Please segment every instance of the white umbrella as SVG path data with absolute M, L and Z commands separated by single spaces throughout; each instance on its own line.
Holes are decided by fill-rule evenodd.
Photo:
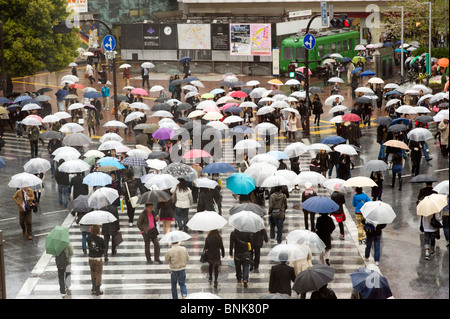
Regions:
M 244 121 L 244 119 L 240 117 L 235 115 L 233 115 L 226 117 L 223 121 L 224 124 L 226 124 L 242 122 Z
M 203 116 L 206 114 L 201 110 L 196 110 L 194 111 L 190 113 L 189 113 L 187 117 L 189 118 L 193 118 L 201 116 Z
M 308 151 L 308 147 L 306 144 L 299 142 L 295 142 L 290 144 L 283 150 L 284 154 L 285 152 L 289 158 L 296 157 L 297 157 L 303 154 Z
M 27 162 L 23 165 L 24 171 L 28 173 L 33 174 L 43 173 L 51 169 L 51 165 L 49 161 L 47 159 L 39 158 L 32 158 Z
M 413 111 L 417 114 L 426 114 L 431 112 L 432 111 L 427 108 L 428 107 L 421 106 L 415 106 L 414 108 L 413 106 Z
M 257 104 L 253 103 L 255 102 L 248 101 L 244 101 L 246 102 L 242 102 L 239 106 L 240 107 L 244 108 L 244 107 L 257 108 Z
M 378 77 L 373 77 L 369 79 L 368 82 L 368 83 L 379 84 L 384 84 L 384 80 Z
M 125 63 L 121 65 L 120 64 L 119 68 L 128 68 L 133 67 L 129 64 Z
M 437 115 L 433 116 L 433 120 L 436 122 L 441 122 L 445 119 L 449 120 L 449 111 L 447 108 L 446 110 L 442 110 L 435 114 Z
M 70 111 L 78 109 L 80 109 L 84 108 L 84 104 L 80 103 L 74 103 L 70 105 L 69 104 L 68 110 Z
M 142 102 L 134 102 L 130 104 L 130 108 L 134 109 L 149 110 L 150 110 L 150 107 L 146 104 Z
M 217 182 L 208 178 L 198 178 L 194 180 L 193 179 L 193 184 L 198 188 L 205 188 L 214 189 L 218 184 Z
M 35 126 L 39 126 L 42 125 L 41 121 L 39 119 L 32 117 L 28 116 L 22 120 L 21 123 L 23 125 Z
M 62 111 L 58 111 L 60 112 L 54 112 L 56 113 L 52 114 L 60 119 L 66 119 L 71 118 L 71 114 L 67 113 L 69 112 Z
M 327 180 L 326 177 L 319 173 L 312 171 L 304 171 L 300 173 L 294 181 L 295 185 L 303 185 L 307 182 L 309 182 L 314 185 L 318 185 L 323 183 L 323 182 Z
M 249 139 L 245 139 L 236 143 L 234 147 L 235 151 L 236 150 L 253 149 L 261 147 L 261 144 L 256 141 L 257 140 Z
M 323 186 L 329 190 L 332 191 L 338 191 L 343 193 L 347 193 L 352 191 L 353 190 L 352 187 L 346 186 L 346 187 L 342 185 L 347 181 L 342 179 L 336 178 L 332 178 L 334 179 L 328 179 L 322 182 L 322 186 Z
M 158 169 L 156 170 L 161 170 L 167 166 L 167 162 L 163 161 L 164 160 L 153 159 L 149 159 L 145 161 L 147 162 L 149 168 Z
M 214 121 L 219 120 L 223 118 L 223 115 L 221 113 L 217 112 L 207 112 L 201 119 Z
M 72 133 L 64 137 L 63 142 L 62 140 L 63 145 L 70 146 L 85 146 L 90 144 L 92 139 L 88 136 L 82 133 L 78 132 L 74 133 Z
M 265 162 L 260 162 L 262 163 L 256 163 L 252 164 L 246 169 L 244 173 L 250 177 L 255 181 L 255 186 L 257 187 L 261 187 L 262 182 L 269 176 L 277 171 L 277 167 L 274 166 Z
M 117 149 L 118 147 L 122 147 L 123 145 L 122 143 L 114 140 L 110 140 L 110 141 L 103 142 L 98 148 L 99 151 L 108 150 Z
M 415 114 L 414 107 L 410 105 L 403 105 L 399 107 L 395 110 L 396 113 L 403 114 Z
M 149 158 L 148 157 L 149 153 L 146 151 L 142 149 L 138 149 L 137 147 L 137 149 L 133 149 L 127 152 L 126 154 L 131 157 L 137 157 L 145 160 Z
M 153 176 L 143 185 L 148 189 L 154 188 L 161 190 L 170 189 L 175 186 L 179 183 L 178 179 L 169 174 L 157 174 Z
M 105 133 L 99 140 L 100 143 L 103 143 L 109 141 L 113 141 L 122 142 L 123 140 L 123 139 L 119 134 L 112 132 L 108 132 L 110 133 Z
M 61 126 L 62 127 L 58 130 L 61 132 L 66 133 L 71 133 L 82 132 L 84 129 L 80 124 L 71 122 L 73 123 L 67 123 Z
M 449 180 L 447 180 L 440 182 L 440 183 L 433 187 L 433 190 L 437 192 L 439 194 L 444 194 L 448 195 L 449 193 Z
M 258 154 L 252 157 L 249 162 L 251 165 L 257 163 L 267 163 L 272 165 L 278 168 L 280 164 L 279 161 L 272 156 L 268 155 L 264 153 L 265 154 Z
M 160 110 L 158 111 L 157 111 L 151 114 L 151 117 L 163 117 L 172 118 L 173 116 L 173 114 L 168 111 Z
M 357 155 L 355 148 L 350 145 L 346 144 L 340 144 L 336 146 L 335 145 L 334 150 L 342 154 L 353 155 Z
M 131 113 L 127 115 L 124 121 L 126 123 L 130 122 L 139 118 L 141 118 L 145 116 L 145 113 L 138 111 L 134 111 L 136 112 L 131 112 Z
M 253 89 L 249 94 L 250 97 L 255 98 L 261 98 L 264 92 L 268 90 L 267 89 L 262 87 L 258 87 L 258 88 Z
M 48 115 L 43 118 L 42 123 L 52 123 L 60 121 L 60 118 L 55 115 Z
M 141 65 L 142 68 L 153 68 L 156 66 L 152 63 L 150 62 L 143 62 Z
M 14 175 L 10 178 L 10 180 L 8 184 L 9 187 L 13 188 L 32 187 L 37 186 L 42 184 L 42 180 L 38 177 L 32 174 L 26 172 L 22 172 Z
M 347 107 L 343 105 L 337 105 L 335 106 L 331 108 L 330 107 L 329 114 L 331 114 L 347 110 Z
M 55 163 L 56 162 L 58 162 L 62 159 L 65 161 L 73 160 L 78 159 L 81 155 L 78 151 L 74 149 L 75 150 L 66 150 L 68 151 L 58 153 L 54 158 Z
M 287 97 L 285 96 L 281 98 L 284 99 L 282 100 L 278 100 L 274 102 L 270 105 L 270 107 L 284 109 L 284 108 L 288 108 L 290 104 L 285 101 L 284 100 Z
M 204 211 L 202 212 L 198 212 L 193 215 L 186 225 L 188 227 L 193 230 L 200 231 L 209 231 L 222 228 L 227 224 L 227 220 L 216 212 L 214 211 Z
M 232 226 L 242 232 L 249 232 L 254 233 L 265 228 L 264 221 L 260 216 L 253 212 L 249 211 L 241 211 L 230 216 L 228 221 L 230 226 Z
M 128 128 L 128 126 L 122 122 L 115 120 L 111 120 L 107 122 L 102 126 L 105 127 L 111 127 L 124 128 Z
M 336 99 L 337 98 L 338 98 L 338 102 L 340 103 L 345 100 L 344 96 L 337 94 L 333 95 L 332 95 L 327 98 L 324 103 L 325 105 L 329 105 L 331 106 L 334 101 L 335 103 Z
M 41 109 L 41 106 L 37 105 L 39 104 L 33 103 L 30 103 L 26 104 L 26 105 L 22 107 L 21 111 L 28 111 L 32 110 Z
M 188 240 L 192 238 L 190 235 L 184 232 L 176 230 L 166 233 L 160 240 L 160 243 L 165 244 L 170 244 Z
M 66 161 L 57 168 L 62 172 L 69 173 L 80 173 L 88 171 L 91 167 L 88 163 L 83 160 L 79 159 L 73 159 L 75 160 L 70 160 Z
M 92 193 L 88 200 L 88 206 L 96 209 L 100 209 L 109 205 L 113 203 L 119 196 L 118 191 L 115 189 L 108 187 L 101 187 Z
M 312 253 L 322 253 L 326 247 L 324 243 L 316 233 L 308 230 L 293 230 L 287 234 L 286 239 L 288 243 L 295 244 L 301 244 L 305 245 L 309 247 Z
M 395 83 L 389 83 L 385 85 L 384 88 L 385 89 L 398 89 L 399 87 L 399 85 Z
M 440 212 L 448 203 L 447 195 L 441 194 L 432 194 L 428 196 L 426 196 L 421 200 L 417 206 L 417 215 L 422 216 L 427 216 Z
M 401 102 L 401 100 L 394 98 L 395 99 L 391 99 L 386 103 L 386 107 L 388 107 L 399 102 Z
M 100 158 L 104 157 L 106 155 L 102 152 L 97 150 L 90 150 L 88 151 L 82 156 L 87 158 L 88 157 L 94 156 Z
M 361 208 L 361 212 L 364 217 L 369 220 L 375 224 L 387 224 L 392 223 L 396 216 L 396 214 L 390 205 L 381 201 L 372 201 L 364 203 Z
M 327 80 L 329 81 L 326 82 L 335 83 L 344 83 L 344 82 L 341 78 L 337 77 L 333 77 Z
M 294 262 L 294 261 L 307 258 L 309 252 L 303 247 L 299 245 L 286 243 L 281 243 L 272 248 L 269 253 L 268 256 L 269 259 L 275 261 L 285 261 Z
M 263 106 L 265 107 L 261 107 L 257 112 L 257 115 L 264 115 L 275 111 L 275 109 L 273 107 L 269 106 Z
M 418 142 L 421 141 L 425 141 L 429 139 L 433 138 L 433 134 L 427 129 L 423 128 L 416 128 L 408 132 L 407 137 L 408 139 L 413 140 Z
M 82 217 L 79 222 L 82 225 L 101 225 L 111 223 L 117 220 L 117 218 L 108 211 L 100 210 L 95 210 L 90 212 L 89 212 Z
M 251 80 L 247 82 L 246 81 L 246 86 L 255 86 L 260 84 L 261 83 L 257 80 Z
M 294 113 L 297 117 L 301 117 L 300 116 L 299 111 L 293 108 L 289 107 L 284 109 L 283 110 L 282 108 L 281 113 L 285 115 L 283 116 L 288 116 L 288 114 L 286 114 L 291 112 Z
M 339 116 L 336 116 L 331 119 L 330 120 L 331 123 L 341 123 L 345 122 L 342 117 L 342 115 L 337 115 Z
M 357 87 L 359 88 L 355 89 L 355 93 L 361 93 L 370 94 L 374 94 L 373 90 L 367 87 Z
M 63 146 L 58 148 L 54 151 L 53 151 L 51 155 L 56 156 L 62 153 L 69 152 L 73 152 L 78 154 L 78 156 L 81 156 L 81 152 L 80 154 L 77 149 L 73 147 L 69 146 Z
M 256 133 L 263 135 L 274 135 L 278 133 L 278 127 L 273 124 L 268 122 L 264 122 L 257 125 L 256 125 L 254 129 Z
M 270 188 L 280 186 L 290 186 L 295 185 L 293 180 L 289 180 L 286 178 L 282 176 L 274 174 L 273 174 L 264 179 L 264 180 L 261 185 L 261 187 L 266 188 Z
M 217 121 L 212 121 L 205 125 L 210 126 L 218 130 L 226 130 L 230 128 L 225 124 L 223 122 Z
M 284 83 L 286 84 L 284 85 L 299 85 L 300 83 L 301 82 L 295 79 L 290 79 Z
M 328 145 L 321 143 L 314 143 L 308 146 L 308 150 L 323 150 L 327 152 L 331 152 L 332 150 Z

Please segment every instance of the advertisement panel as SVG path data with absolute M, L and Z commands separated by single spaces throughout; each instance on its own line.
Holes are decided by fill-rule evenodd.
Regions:
M 178 43 L 179 49 L 190 49 L 211 50 L 211 24 L 177 24 L 178 36 Z
M 230 45 L 229 47 L 230 42 L 229 37 L 230 33 L 229 32 L 229 25 L 227 24 L 212 24 L 211 27 L 211 49 L 214 50 L 220 50 L 229 51 L 230 49 Z
M 74 10 L 75 12 L 80 13 L 88 12 L 88 0 L 67 0 L 68 6 L 69 11 L 70 11 Z
M 144 49 L 159 49 L 160 47 L 160 28 L 159 24 L 143 24 L 143 45 Z
M 271 55 L 271 24 L 230 24 L 230 55 L 246 55 L 267 56 Z

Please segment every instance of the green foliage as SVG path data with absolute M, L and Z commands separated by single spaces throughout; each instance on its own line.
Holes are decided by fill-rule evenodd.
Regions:
M 437 48 L 433 48 L 431 49 L 431 53 L 432 57 L 440 58 L 444 58 L 444 57 L 448 58 L 449 56 L 449 48 L 441 47 Z M 417 50 L 413 51 L 413 56 L 417 56 L 422 54 L 424 53 L 428 53 L 428 47 L 419 47 Z
M 67 0 L 0 0 L 1 14 L 0 18 L 3 23 L 4 42 L 5 54 L 5 69 L 8 77 L 17 77 L 36 74 L 35 73 L 44 69 L 52 72 L 62 70 L 73 60 L 77 53 L 76 50 L 79 44 L 79 39 L 76 34 L 74 29 L 71 33 L 65 34 L 54 34 L 51 27 L 60 21 L 64 21 L 69 14 L 66 10 Z

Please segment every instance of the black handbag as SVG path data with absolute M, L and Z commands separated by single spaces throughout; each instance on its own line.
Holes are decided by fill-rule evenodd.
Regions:
M 207 261 L 207 249 L 203 250 L 203 251 L 200 257 L 200 262 L 202 263 L 206 263 Z
M 433 226 L 435 228 L 443 228 L 443 225 L 436 219 L 434 215 L 433 216 L 430 222 L 431 226 Z
M 114 246 L 119 246 L 123 241 L 122 233 L 120 232 L 118 232 L 114 237 L 113 242 L 114 240 Z
M 157 228 L 155 227 L 154 227 L 150 229 L 147 234 L 150 237 L 148 238 L 153 238 L 158 236 L 159 234 L 159 232 Z

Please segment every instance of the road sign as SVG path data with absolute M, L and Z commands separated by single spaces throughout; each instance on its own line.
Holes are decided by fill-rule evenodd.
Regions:
M 322 27 L 324 27 L 328 26 L 328 20 L 327 7 L 327 3 L 326 1 L 322 1 L 320 2 L 321 12 L 321 21 Z
M 304 46 L 307 50 L 311 50 L 315 47 L 316 41 L 315 37 L 311 34 L 308 33 L 303 39 L 303 42 Z
M 113 36 L 109 35 L 107 35 L 103 40 L 103 45 L 105 49 L 105 50 L 110 51 L 114 50 L 115 46 L 116 46 L 116 42 Z

